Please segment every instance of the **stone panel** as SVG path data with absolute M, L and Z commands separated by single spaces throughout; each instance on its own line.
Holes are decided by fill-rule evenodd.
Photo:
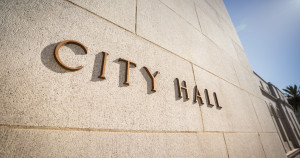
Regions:
M 285 151 L 279 138 L 277 133 L 260 133 L 260 137 L 265 153 L 267 158 L 282 158 L 286 157 L 285 152 Z
M 238 45 L 242 46 L 241 42 L 236 31 L 234 26 L 228 13 L 226 7 L 223 2 L 222 0 L 194 0 L 197 2 L 203 2 L 204 6 L 207 5 L 204 3 L 208 3 L 209 6 L 214 9 L 209 9 L 207 12 L 206 10 L 203 12 L 207 13 L 212 11 L 210 10 L 212 10 L 217 13 L 218 19 L 218 23 L 220 27 L 224 30 L 226 35 L 232 38 Z M 199 4 L 198 6 L 201 8 Z
M 237 55 L 231 40 L 224 32 L 218 22 L 212 20 L 201 8 L 197 7 L 196 8 L 197 12 L 201 27 L 202 33 L 204 34 L 214 41 L 221 49 L 227 53 L 225 54 L 232 56 L 235 60 L 239 60 L 238 59 Z
M 0 156 L 5 157 L 195 157 L 204 158 L 211 157 L 226 158 L 227 156 L 224 140 L 222 134 L 207 134 L 185 133 L 139 133 L 121 132 L 73 131 L 47 130 L 40 130 L 20 129 L 16 130 L 8 129 L 0 129 Z
M 230 57 L 221 50 L 213 43 L 207 38 L 181 18 L 174 13 L 174 12 L 158 1 L 154 0 L 138 0 L 138 7 L 137 34 L 142 36 L 153 42 L 194 63 L 201 67 L 218 75 L 232 83 L 238 85 L 238 81 L 236 77 L 235 73 Z
M 256 96 L 262 96 L 260 95 L 261 93 L 260 86 L 256 79 L 255 75 L 254 75 L 253 71 L 250 71 L 242 66 L 237 62 L 233 62 L 236 72 L 237 76 L 239 81 L 240 87 L 247 91 Z
M 229 24 L 232 23 L 231 20 L 231 19 L 227 11 L 226 7 L 223 2 L 223 0 L 203 0 L 206 2 L 216 11 L 218 16 L 221 21 L 221 19 L 225 20 L 225 22 Z
M 135 0 L 84 0 L 69 0 L 72 2 L 96 14 L 124 28 L 133 32 L 135 32 L 135 15 L 136 7 Z
M 254 107 L 259 120 L 260 124 L 262 128 L 263 132 L 277 132 L 273 121 L 268 107 L 266 102 L 263 100 L 259 98 L 252 95 L 250 95 L 251 100 Z
M 224 20 L 225 19 L 220 18 L 220 25 L 221 27 L 224 31 L 226 35 L 230 37 L 233 40 L 234 44 L 232 45 L 236 44 L 240 47 L 242 47 L 242 44 L 239 37 L 234 25 L 232 24 L 231 19 L 229 23 Z
M 195 66 L 194 67 L 194 71 L 196 82 L 204 103 L 201 107 L 202 114 L 204 125 L 204 131 L 218 131 L 241 132 L 253 132 L 262 131 L 260 126 L 250 99 L 247 93 L 243 90 L 203 70 Z M 208 90 L 210 99 L 214 106 L 208 105 L 208 99 L 203 91 L 206 89 Z M 215 101 L 213 96 L 213 92 L 216 92 L 218 101 L 222 109 L 216 107 Z
M 193 105 L 191 100 L 185 101 L 177 97 L 175 77 L 186 81 L 190 91 L 194 85 L 194 79 L 191 64 L 172 54 L 146 41 L 141 38 L 81 9 L 66 1 L 31 1 L 27 3 L 18 3 L 14 1 L 7 1 L 5 7 L 0 9 L 1 18 L 1 30 L 2 37 L 0 41 L 1 57 L 0 70 L 1 75 L 0 108 L 0 124 L 39 126 L 51 126 L 89 128 L 149 130 L 194 131 L 201 131 L 202 127 L 200 111 L 198 105 Z M 60 54 L 63 61 L 85 66 L 81 70 L 73 72 L 64 70 L 58 65 L 53 56 L 54 49 L 57 43 L 68 39 L 79 41 L 88 46 L 88 54 L 84 54 L 80 47 L 70 45 L 60 50 Z M 129 79 L 130 83 L 129 87 L 123 84 L 125 77 L 125 63 L 118 62 L 119 58 L 129 59 L 137 64 L 136 68 L 130 67 Z M 159 71 L 156 81 L 157 92 L 151 93 L 151 80 L 143 66 L 148 66 L 152 73 Z M 102 57 L 101 51 L 108 52 L 106 68 L 106 80 L 99 80 Z
M 265 158 L 265 154 L 259 138 L 258 134 L 236 133 L 229 133 L 225 134 L 225 139 L 229 155 L 230 158 Z
M 195 2 L 196 7 L 199 9 L 208 16 L 208 18 L 217 24 L 219 24 L 220 20 L 219 22 L 219 16 L 215 9 L 216 8 L 214 8 L 209 4 L 205 1 L 207 0 L 194 0 Z
M 160 0 L 161 2 L 165 4 L 182 17 L 186 20 L 196 28 L 199 30 L 200 30 L 200 28 L 196 12 L 193 0 Z
M 233 42 L 234 47 L 236 51 L 238 59 L 239 59 L 239 64 L 243 66 L 244 66 L 244 68 L 248 69 L 246 70 L 252 71 L 252 69 L 248 60 L 245 52 L 242 48 L 242 47 L 237 44 L 238 43 Z
M 234 29 L 222 0 L 191 0 L 187 1 L 177 0 L 104 0 L 100 1 L 66 0 L 46 0 L 16 1 L 2 0 L 0 4 L 0 90 L 0 157 L 206 157 L 283 157 L 284 153 L 277 134 L 272 123 L 262 100 L 252 95 L 260 95 L 260 90 L 245 55 L 236 37 Z M 83 69 L 73 72 L 65 70 L 55 61 L 53 53 L 56 45 L 63 40 L 75 40 L 81 42 L 88 47 L 87 55 L 79 46 L 72 44 L 60 48 L 60 55 L 63 62 L 71 66 L 84 65 Z M 186 83 L 190 99 L 179 98 L 176 78 Z M 120 58 L 128 59 L 138 65 L 129 67 L 130 85 L 124 85 L 126 64 L 117 60 Z M 103 58 L 102 51 L 109 53 L 106 65 L 106 79 L 99 79 L 101 64 Z M 152 73 L 159 71 L 155 81 L 157 92 L 151 92 L 151 79 L 143 66 L 148 66 Z M 205 104 L 193 103 L 196 82 Z M 216 108 L 216 100 L 213 96 L 213 91 L 218 95 L 218 103 L 224 108 Z M 202 20 L 203 30 L 199 29 L 198 21 Z M 196 3 L 199 14 L 198 18 L 193 4 Z M 204 93 L 204 89 L 208 89 L 208 97 Z M 208 105 L 209 96 L 213 106 Z M 137 29 L 135 22 L 137 17 Z
M 201 52 L 206 46 L 207 39 L 197 30 L 188 23 L 174 12 L 166 6 L 157 0 L 139 0 L 137 10 L 137 34 L 181 56 L 185 58 L 190 59 L 192 54 L 197 54 Z
M 223 158 L 228 157 L 227 151 L 226 148 L 226 143 L 225 145 L 223 134 L 211 133 L 207 133 L 203 134 L 198 134 L 198 140 L 200 143 L 199 142 L 200 152 L 199 157 L 203 157 L 207 158 L 212 157 L 216 157 L 220 158 L 225 157 Z

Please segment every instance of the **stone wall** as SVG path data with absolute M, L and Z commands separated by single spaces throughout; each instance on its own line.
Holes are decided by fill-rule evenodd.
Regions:
M 285 157 L 285 153 L 271 116 L 260 92 L 259 84 L 255 78 L 225 6 L 221 0 L 88 0 L 30 0 L 1 0 L 0 5 L 0 81 L 0 157 L 206 157 Z M 70 66 L 84 65 L 81 70 L 72 72 L 64 69 L 56 62 L 53 54 L 57 44 L 65 40 L 76 40 L 88 47 L 87 55 L 80 47 L 73 44 L 66 45 L 59 50 L 62 61 Z M 190 99 L 178 97 L 177 77 L 180 83 L 185 80 Z M 124 85 L 126 64 L 117 59 L 124 58 L 137 64 L 129 67 L 129 85 Z M 105 79 L 99 79 L 103 58 L 102 52 L 108 52 Z M 156 92 L 151 91 L 151 79 L 143 66 L 147 66 L 152 73 L 159 71 L 155 80 Z M 200 91 L 204 104 L 194 102 L 195 84 Z M 213 92 L 217 94 L 218 102 L 222 108 L 217 107 Z M 215 106 L 208 105 L 209 97 Z M 208 90 L 207 96 L 204 89 Z

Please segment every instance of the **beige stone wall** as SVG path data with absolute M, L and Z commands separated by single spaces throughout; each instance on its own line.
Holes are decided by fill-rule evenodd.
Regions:
M 247 58 L 222 0 L 88 0 L 33 0 L 29 1 L 3 0 L 0 3 L 0 88 L 0 157 L 265 157 L 272 158 L 285 156 L 284 150 L 268 110 L 263 101 L 259 88 L 259 82 L 255 79 Z M 61 59 L 70 66 L 84 65 L 83 69 L 73 72 L 67 71 L 57 64 L 53 54 L 56 44 L 65 40 L 78 40 L 89 48 L 86 55 L 79 46 L 67 45 L 60 50 Z M 175 78 L 186 81 L 191 100 L 178 98 Z M 136 63 L 137 67 L 130 67 L 130 86 L 124 85 L 125 63 L 118 62 L 118 58 L 125 58 Z M 208 89 L 210 96 L 215 91 L 222 109 L 208 106 L 203 89 Z M 99 79 L 103 51 L 109 53 L 107 59 L 106 80 Z M 148 66 L 152 73 L 159 71 L 156 81 L 157 92 L 151 92 L 151 80 L 143 66 Z M 194 87 L 197 84 L 205 104 L 193 103 Z

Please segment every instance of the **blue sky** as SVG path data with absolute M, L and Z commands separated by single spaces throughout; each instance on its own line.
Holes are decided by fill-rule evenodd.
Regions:
M 237 31 L 253 70 L 257 73 L 265 80 L 274 84 L 280 89 L 282 89 L 289 85 L 296 84 L 300 87 L 300 0 L 224 0 L 225 4 Z

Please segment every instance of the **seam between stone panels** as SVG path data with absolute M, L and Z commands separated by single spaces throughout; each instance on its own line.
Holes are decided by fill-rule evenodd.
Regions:
M 196 14 L 199 26 L 202 34 L 203 34 L 201 25 L 198 14 L 197 10 L 197 6 L 196 6 L 195 2 L 193 2 Z
M 238 45 L 240 46 L 238 47 L 242 47 L 242 43 L 237 32 L 236 33 L 236 35 L 238 39 L 240 44 L 238 44 L 238 40 L 237 42 L 233 37 L 230 36 L 231 40 L 233 41 Z M 234 26 L 234 30 L 236 31 L 235 28 Z M 242 49 L 245 51 L 243 47 Z M 224 32 L 225 32 L 225 31 L 224 30 Z
M 124 28 L 121 26 L 109 20 L 104 18 L 105 17 L 100 16 L 93 12 L 87 9 L 80 6 L 75 3 L 68 0 L 65 0 L 65 1 L 70 3 L 96 16 L 106 21 L 115 25 L 120 28 L 126 30 L 124 31 L 129 31 L 127 32 L 134 34 L 132 35 L 136 35 L 136 36 L 141 38 L 148 42 L 153 44 L 166 51 L 186 61 L 192 63 L 197 66 L 210 73 L 226 81 L 226 80 L 221 77 L 220 77 L 213 73 L 203 68 L 183 57 L 178 55 L 167 49 L 147 39 L 137 34 L 133 33 L 131 33 L 133 32 L 129 30 L 125 28 Z M 204 34 L 203 34 L 205 37 L 213 43 L 220 49 L 223 49 L 221 48 L 211 39 Z M 200 32 L 201 34 L 203 33 L 201 32 Z M 230 83 L 231 82 L 227 81 L 228 82 Z
M 217 9 L 212 6 L 207 0 L 204 0 L 207 5 L 215 12 L 219 21 L 219 23 L 221 23 L 221 19 L 223 19 L 220 15 Z M 223 30 L 222 26 L 221 29 Z M 225 18 L 224 21 L 226 21 Z M 226 7 L 225 4 L 224 6 Z M 227 11 L 227 8 L 226 9 Z
M 91 11 L 87 10 L 87 9 L 80 6 L 68 0 L 64 0 L 67 2 L 72 3 L 70 4 L 77 6 L 75 7 L 79 7 L 79 8 L 84 10 L 100 18 L 101 19 L 113 24 L 114 25 L 129 32 L 130 33 L 131 33 L 136 36 L 152 44 L 153 44 L 158 47 L 178 57 L 188 62 L 192 62 L 188 60 L 183 57 L 180 56 L 161 46 L 141 36 L 132 32 L 133 31 L 128 30 L 117 24 L 116 24 L 113 22 L 104 18 L 105 17 L 102 17 Z
M 135 34 L 137 34 L 137 0 L 135 0 Z
M 92 128 L 84 128 L 66 127 L 47 126 L 36 126 L 18 125 L 10 125 L 0 124 L 0 129 L 11 129 L 30 130 L 48 130 L 67 131 L 78 131 L 97 132 L 102 132 L 121 133 L 192 133 L 197 134 L 222 133 L 239 133 L 243 134 L 247 133 L 252 134 L 259 134 L 256 132 L 217 132 L 212 132 L 194 131 L 176 131 L 158 130 L 138 130 L 120 129 L 110 129 Z M 262 132 L 265 133 L 275 133 L 273 132 Z
M 190 62 L 192 68 L 194 81 L 194 82 L 196 86 L 196 81 L 195 74 L 193 66 L 193 64 L 194 63 Z
M 216 45 L 214 46 L 218 46 L 217 47 L 225 52 L 228 52 L 226 51 L 220 46 L 216 43 L 207 35 L 202 32 L 202 29 L 200 23 L 201 23 L 199 18 L 198 16 L 197 9 L 196 12 L 198 20 L 201 30 L 200 34 L 201 33 L 213 43 Z M 205 3 L 208 4 L 208 5 L 216 14 L 219 21 L 220 23 L 220 19 L 222 19 L 218 13 L 215 9 L 215 8 L 210 5 L 210 3 L 209 3 L 205 0 Z M 225 34 L 225 32 L 222 27 L 219 26 L 219 24 L 215 23 L 220 29 L 221 27 L 221 29 Z M 233 56 L 229 55 L 229 56 L 235 60 L 236 60 Z M 229 37 L 230 41 L 231 39 L 232 38 L 228 36 L 230 35 L 228 35 L 225 37 Z M 195 8 L 195 10 L 197 6 L 194 1 Z M 204 15 L 208 16 L 207 14 Z M 240 61 L 238 60 L 237 60 L 238 62 Z
M 229 153 L 226 141 L 225 136 L 225 134 L 223 132 L 222 134 L 224 141 L 227 154 L 227 157 L 229 158 L 229 156 L 230 158 Z
M 88 10 L 88 9 L 82 7 L 68 0 L 63 0 L 67 2 L 68 2 L 73 5 L 90 13 L 95 16 L 96 16 L 105 21 L 111 23 L 116 26 L 122 29 L 123 29 L 128 32 L 148 42 L 153 44 L 158 47 L 166 51 L 171 54 L 176 56 L 188 62 L 192 63 L 196 66 L 209 73 L 229 83 L 245 91 L 247 91 L 238 86 L 232 83 L 217 75 L 205 69 L 183 57 L 182 57 L 163 47 L 143 37 L 137 34 L 136 34 L 129 30 L 115 23 L 100 16 L 93 12 Z M 222 49 L 208 37 L 204 34 L 201 33 L 203 32 L 199 32 L 203 35 L 216 45 L 219 49 Z M 250 92 L 252 95 L 256 95 L 254 94 L 253 94 Z M 235 58 L 234 60 L 236 60 Z
M 253 94 L 250 92 L 242 88 L 235 84 L 230 82 L 231 81 L 228 81 L 220 76 L 219 76 L 208 70 L 203 68 L 195 63 L 194 63 L 183 57 L 178 55 L 175 53 L 174 53 L 171 51 L 155 43 L 154 43 L 151 41 L 137 34 L 134 34 L 138 37 L 158 47 L 175 56 L 193 64 L 194 65 L 205 71 L 218 78 L 221 79 L 226 82 L 238 88 L 255 96 L 257 95 Z M 259 97 L 258 95 L 257 97 Z M 239 83 L 239 80 L 238 81 Z
M 70 3 L 75 6 L 80 8 L 98 17 L 108 22 L 113 24 L 122 29 L 124 29 L 124 30 L 134 34 L 135 35 L 155 45 L 165 50 L 174 55 L 176 55 L 176 56 L 181 58 L 189 62 L 192 62 L 187 59 L 184 59 L 186 58 L 180 56 L 175 53 L 174 53 L 167 49 L 149 40 L 123 27 L 97 14 L 71 1 L 67 0 L 65 0 L 65 1 Z M 203 31 L 199 31 L 197 28 L 196 30 L 204 36 L 215 45 L 215 46 L 224 51 L 224 50 L 211 39 L 206 35 L 201 32 Z M 177 16 L 177 14 L 174 10 L 173 12 L 175 12 Z M 232 57 L 235 61 L 237 59 L 235 59 Z M 193 25 L 191 26 L 195 28 Z M 212 72 L 207 71 L 210 73 Z M 222 77 L 217 76 L 220 78 Z M 179 14 L 178 16 L 180 16 L 182 18 Z M 163 4 L 165 5 L 164 2 Z M 168 5 L 167 7 L 169 8 Z M 186 19 L 185 21 L 187 22 Z M 191 25 L 189 22 L 188 23 Z
M 205 71 L 216 77 L 217 77 L 230 84 L 238 88 L 255 96 L 257 95 L 253 94 L 250 92 L 242 88 L 235 84 L 230 82 L 231 81 L 228 81 L 220 76 L 217 75 L 210 71 L 203 68 L 195 63 L 194 63 L 183 57 L 178 55 L 175 53 L 174 53 L 171 51 L 155 43 L 154 43 L 151 41 L 137 34 L 134 34 L 138 37 L 148 42 L 153 44 L 169 53 L 178 57 L 186 61 L 191 63 L 196 66 Z M 257 97 L 259 97 L 258 95 Z M 239 83 L 239 80 L 238 81 Z
M 202 130 L 205 131 L 204 123 L 203 118 L 201 106 L 198 104 L 200 110 L 200 114 L 202 123 Z M 194 84 L 197 85 L 196 82 L 195 74 L 193 66 L 193 63 L 190 62 L 191 66 L 192 66 L 192 70 L 194 79 Z
M 267 158 L 265 150 L 261 140 L 260 134 L 258 132 L 259 141 L 262 147 L 264 154 L 265 158 Z
M 252 95 L 256 96 L 256 97 L 260 98 L 260 97 L 246 90 L 235 84 L 230 82 L 231 81 L 228 81 L 225 79 L 213 73 L 208 70 L 205 69 L 198 65 L 194 63 L 193 62 L 194 65 L 207 72 L 214 76 L 219 78 L 228 83 L 238 88 L 239 88 L 239 89 L 251 94 Z
M 218 18 L 218 19 L 220 22 L 222 18 L 224 20 L 224 22 L 225 22 L 228 24 L 230 24 L 226 22 L 226 19 L 227 18 L 223 18 L 222 17 L 219 13 L 217 9 L 213 6 L 206 0 L 205 1 L 205 3 L 208 4 L 209 7 L 212 8 L 212 9 L 216 14 Z M 223 3 L 223 0 L 222 1 L 223 6 L 225 6 L 225 10 L 227 14 L 228 16 L 229 14 L 229 19 L 231 23 L 232 24 L 233 24 L 229 13 L 228 12 L 226 5 Z
M 226 51 L 220 46 L 212 39 L 207 35 L 206 34 L 202 32 L 202 30 L 201 28 L 201 33 L 200 31 L 198 31 L 204 36 L 217 47 L 217 48 L 226 53 L 228 51 Z M 239 63 L 239 61 L 229 54 L 228 54 L 232 59 L 238 61 Z M 199 22 L 200 24 L 200 19 Z M 231 41 L 231 38 L 230 39 Z
M 233 63 L 229 63 L 232 65 L 235 75 L 236 79 L 237 77 L 238 85 L 241 86 L 242 86 L 240 82 L 240 80 L 237 74 L 237 72 L 235 68 L 235 65 Z
M 261 129 L 262 132 L 263 130 L 263 129 L 260 121 L 257 114 L 256 110 L 254 106 L 254 104 L 249 93 L 247 93 L 248 96 L 251 102 L 252 107 L 255 113 L 257 119 L 260 127 Z
M 0 129 L 21 129 L 44 130 L 48 130 L 67 131 L 79 131 L 98 132 L 102 132 L 121 133 L 202 133 L 199 131 L 168 131 L 160 130 L 162 131 L 156 130 L 136 130 L 118 129 L 107 129 L 89 128 L 81 128 L 65 127 L 47 126 L 32 126 L 14 125 L 0 125 Z
M 244 48 L 239 45 L 241 44 L 239 44 L 234 40 L 230 37 L 230 38 L 232 41 L 232 43 L 233 41 L 235 45 L 236 44 L 239 48 L 243 49 L 241 50 L 245 52 Z
M 227 24 L 232 24 L 234 26 L 234 24 L 233 24 L 230 14 L 229 13 L 225 4 L 224 4 L 223 0 L 221 1 L 222 2 L 222 4 L 225 7 L 225 10 L 224 10 L 226 12 L 225 14 L 229 15 L 227 17 L 230 22 L 228 23 L 226 22 L 226 19 L 223 18 L 221 18 L 224 19 Z M 207 0 L 206 0 L 207 1 Z M 234 27 L 235 28 L 235 27 Z M 236 30 L 235 31 L 236 31 Z M 236 32 L 237 33 L 237 32 Z
M 204 36 L 211 42 L 219 49 L 224 52 L 221 52 L 226 54 L 227 52 L 228 51 L 226 51 L 220 46 L 212 39 L 207 35 L 205 33 L 199 32 Z M 227 55 L 229 55 L 229 57 L 238 62 L 239 62 L 239 60 L 234 58 L 232 55 L 228 54 Z M 231 41 L 231 38 L 230 39 Z
M 100 16 L 92 11 L 89 10 L 71 1 L 67 0 L 64 1 L 68 2 L 73 5 L 90 13 L 104 20 L 117 26 L 125 30 L 134 34 L 136 34 L 131 31 L 113 22 L 101 16 Z
M 277 132 L 247 132 L 239 131 L 235 132 L 231 131 L 205 131 L 200 133 L 218 133 L 233 134 L 256 134 L 260 133 L 267 134 L 277 134 Z
M 226 51 L 220 46 L 216 43 L 209 37 L 202 32 L 202 29 L 200 24 L 200 20 L 197 13 L 196 8 L 195 8 L 196 14 L 200 28 L 200 30 L 198 29 L 193 25 L 189 22 L 183 17 L 176 12 L 167 5 L 160 0 L 159 1 L 169 9 L 175 13 L 175 14 L 181 18 L 190 25 L 194 28 L 200 33 L 210 40 L 211 42 L 215 44 L 215 46 L 222 50 L 222 51 L 226 52 L 228 51 Z M 237 60 L 234 57 L 229 54 L 229 55 L 232 59 Z M 218 17 L 218 13 L 214 10 L 214 8 L 210 6 L 216 13 Z M 194 5 L 196 7 L 194 2 L 193 1 Z M 224 32 L 223 29 L 222 31 Z M 238 59 L 237 61 L 239 62 Z M 230 39 L 231 41 L 231 38 Z
M 208 70 L 205 69 L 198 65 L 194 63 L 193 62 L 194 65 L 207 72 L 214 76 L 219 78 L 225 81 L 226 82 L 227 82 L 239 88 L 240 88 L 240 87 L 234 84 L 229 81 L 228 81 L 225 79 L 213 73 Z
M 175 11 L 172 9 L 167 5 L 160 0 L 159 1 L 159 2 L 166 6 L 166 7 L 172 11 L 178 16 L 181 18 L 190 25 L 198 31 L 201 31 L 193 25 L 183 17 Z
M 193 25 L 189 22 L 183 17 L 176 12 L 167 5 L 160 0 L 159 1 L 169 9 L 175 13 L 175 14 L 181 18 L 190 25 L 194 28 L 200 33 L 203 35 L 217 47 L 223 51 L 226 52 L 228 51 L 226 51 L 216 43 L 213 41 L 215 40 L 213 40 L 202 32 L 202 29 L 200 24 L 200 20 L 198 16 L 198 12 L 197 14 L 195 3 L 193 1 L 195 8 L 195 10 L 197 18 L 200 28 L 200 30 L 198 29 Z M 237 60 L 234 57 L 229 54 L 229 55 L 232 59 Z M 209 6 L 215 11 L 216 12 L 213 7 Z M 218 17 L 218 12 L 217 15 Z M 237 61 L 239 62 L 238 59 Z
M 227 23 L 229 22 L 225 21 L 227 20 L 218 15 L 218 12 L 217 15 L 220 19 L 218 20 L 223 19 L 226 24 L 228 24 L 232 25 L 237 36 L 239 41 L 241 44 L 241 46 L 239 43 L 238 45 L 242 47 L 242 41 L 241 40 L 239 36 L 233 23 L 229 13 L 226 6 L 223 1 L 224 0 L 220 1 L 222 2 L 223 6 L 225 6 L 225 11 L 227 14 L 229 18 L 227 19 L 231 22 Z M 208 0 L 205 0 L 209 6 L 210 5 L 212 7 L 208 2 L 206 1 Z M 230 37 L 231 40 L 235 41 L 235 40 Z M 224 32 L 226 31 L 222 28 L 224 31 Z M 214 7 L 213 9 L 215 10 Z M 243 49 L 244 51 L 244 48 Z
M 245 54 L 247 58 L 247 54 L 245 52 L 244 47 L 243 49 L 240 45 L 239 47 L 239 44 L 238 44 L 230 37 L 231 42 L 238 46 L 238 47 L 242 49 L 243 53 L 245 53 Z M 253 73 L 253 70 L 250 71 L 247 67 L 243 65 L 241 65 L 242 67 L 246 69 L 246 71 L 249 71 L 251 73 Z M 239 60 L 239 56 L 237 56 L 238 58 L 238 62 L 241 63 L 240 58 Z M 248 62 L 251 69 L 252 69 L 250 64 L 248 60 Z M 236 50 L 236 53 L 240 53 L 238 52 L 237 52 L 238 51 L 234 48 Z

